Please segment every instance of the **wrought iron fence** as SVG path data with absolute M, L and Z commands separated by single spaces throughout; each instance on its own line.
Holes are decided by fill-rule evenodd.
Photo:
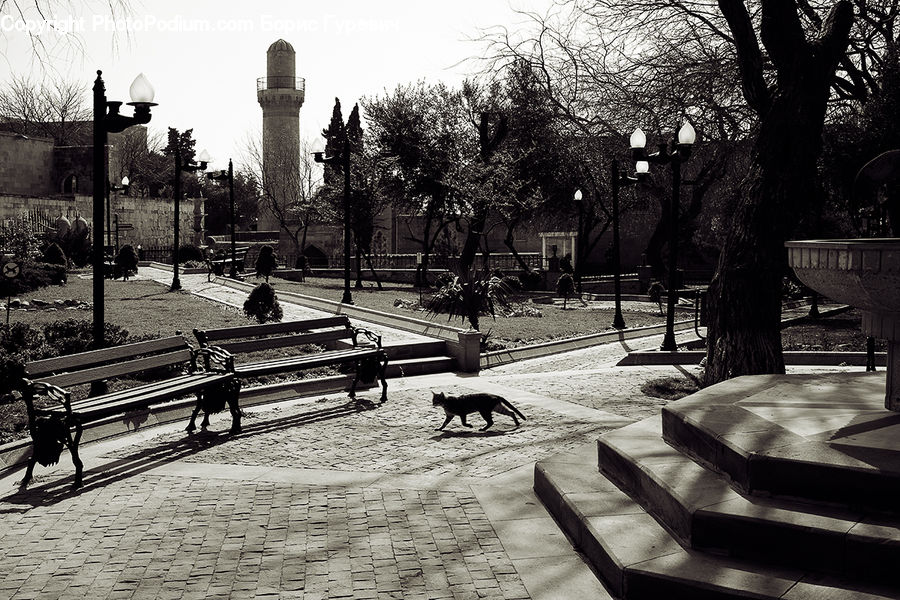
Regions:
M 371 256 L 372 266 L 377 270 L 398 270 L 403 269 L 416 270 L 421 256 L 417 254 L 389 254 Z M 487 258 L 487 269 L 492 270 L 498 269 L 502 271 L 517 272 L 523 269 L 513 254 L 489 254 Z M 431 255 L 429 259 L 429 269 L 456 271 L 459 265 L 459 256 Z M 532 269 L 541 268 L 541 257 L 539 253 L 519 253 L 520 258 Z M 319 264 L 314 261 L 309 261 L 312 267 L 325 267 L 338 268 L 343 266 L 343 257 L 339 253 L 326 264 Z M 296 255 L 291 253 L 282 256 L 285 264 L 292 267 L 296 264 Z M 478 270 L 485 265 L 485 257 L 477 254 L 474 265 Z M 351 263 L 355 269 L 356 255 L 351 257 Z M 368 269 L 368 262 L 363 258 L 363 265 Z

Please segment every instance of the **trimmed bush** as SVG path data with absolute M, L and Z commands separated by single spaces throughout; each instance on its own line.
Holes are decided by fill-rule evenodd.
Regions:
M 60 265 L 64 267 L 67 266 L 67 258 L 62 248 L 56 243 L 51 243 L 43 252 L 42 260 L 44 263 L 51 264 Z
M 29 361 L 86 351 L 92 349 L 92 322 L 84 320 L 69 319 L 51 322 L 45 325 L 39 330 L 23 323 L 15 323 L 0 336 L 0 394 L 7 393 L 20 388 L 24 372 L 24 364 Z M 105 343 L 109 346 L 120 345 L 128 341 L 128 332 L 113 324 L 105 323 Z
M 249 319 L 254 319 L 261 324 L 270 321 L 281 321 L 283 316 L 283 312 L 276 295 L 274 288 L 268 283 L 261 283 L 252 290 L 249 295 L 243 306 L 244 315 Z
M 521 284 L 521 288 L 528 291 L 532 291 L 541 289 L 543 285 L 543 272 L 538 269 L 537 270 L 527 271 L 521 271 L 518 276 Z
M 566 307 L 567 301 L 570 296 L 574 294 L 575 290 L 575 285 L 573 277 L 570 273 L 563 273 L 557 281 L 556 288 L 557 294 L 563 297 L 564 301 L 564 310 Z
M 268 245 L 264 245 L 260 249 L 255 266 L 255 274 L 257 278 L 264 277 L 267 283 L 269 278 L 273 273 L 277 267 L 277 259 L 275 253 L 274 248 Z
M 67 274 L 66 269 L 63 265 L 37 262 L 27 262 L 21 266 L 21 273 L 19 277 L 14 279 L 0 278 L 0 296 L 13 296 L 33 291 L 51 285 L 60 285 L 67 282 Z
M 91 321 L 74 319 L 57 320 L 47 324 L 43 328 L 43 335 L 46 341 L 58 355 L 66 355 L 86 351 L 93 348 L 93 325 Z M 128 332 L 119 326 L 109 323 L 104 323 L 104 345 L 107 347 L 121 345 L 128 341 Z
M 202 249 L 195 245 L 191 244 L 182 244 L 178 250 L 178 255 L 179 263 L 184 263 L 190 261 L 204 262 L 205 258 Z
M 663 285 L 657 281 L 653 281 L 650 285 L 647 291 L 647 294 L 651 301 L 656 302 L 658 306 L 659 312 L 662 316 L 663 312 L 662 303 L 662 294 L 666 291 Z
M 119 251 L 114 261 L 116 266 L 116 276 L 122 276 L 126 281 L 130 275 L 138 273 L 138 258 L 134 248 L 130 245 L 124 245 Z

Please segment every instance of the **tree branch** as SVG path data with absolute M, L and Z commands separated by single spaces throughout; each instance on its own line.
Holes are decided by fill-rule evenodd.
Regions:
M 827 64 L 822 66 L 829 72 L 833 70 L 845 54 L 854 17 L 853 12 L 853 6 L 850 0 L 839 0 L 832 8 L 825 20 L 821 30 L 821 34 L 817 46 Z
M 809 50 L 797 9 L 797 3 L 784 0 L 762 0 L 762 14 L 760 28 L 760 37 L 771 59 L 779 73 L 793 74 L 792 65 L 796 65 L 798 54 L 806 54 Z
M 745 5 L 742 0 L 718 0 L 719 7 L 728 24 L 734 38 L 734 43 L 738 58 L 738 64 L 741 75 L 741 86 L 744 97 L 750 107 L 759 114 L 763 114 L 767 110 L 771 100 L 770 92 L 763 76 L 763 58 L 750 16 Z

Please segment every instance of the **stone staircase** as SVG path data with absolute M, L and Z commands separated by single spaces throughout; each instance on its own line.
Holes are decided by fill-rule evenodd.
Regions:
M 535 465 L 535 491 L 573 542 L 585 555 L 613 595 L 623 599 L 730 599 L 743 598 L 813 600 L 900 598 L 900 451 L 900 437 L 895 444 L 881 444 L 875 432 L 897 434 L 900 417 L 877 406 L 878 394 L 860 393 L 859 378 L 831 395 L 844 401 L 830 405 L 832 415 L 845 411 L 837 429 L 830 423 L 813 401 L 830 401 L 813 393 L 798 403 L 785 393 L 787 378 L 738 378 L 664 407 L 662 414 L 600 436 L 595 457 L 582 454 L 561 455 Z M 769 410 L 774 418 L 760 417 Z
M 384 348 L 387 353 L 389 361 L 387 371 L 387 378 L 405 377 L 443 372 L 450 372 L 457 369 L 456 360 L 447 354 L 446 342 L 438 340 L 429 340 L 425 341 L 407 341 L 385 344 Z

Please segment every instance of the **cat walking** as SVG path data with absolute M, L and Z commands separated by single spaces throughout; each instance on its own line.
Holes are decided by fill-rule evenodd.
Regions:
M 446 419 L 436 431 L 442 431 L 455 416 L 459 416 L 463 426 L 472 427 L 466 420 L 466 416 L 477 411 L 487 423 L 478 431 L 484 431 L 491 427 L 493 423 L 492 413 L 494 412 L 512 417 L 517 428 L 520 424 L 517 416 L 526 421 L 525 416 L 508 401 L 500 396 L 488 393 L 475 393 L 456 396 L 433 392 L 433 405 L 442 407 L 446 415 Z

